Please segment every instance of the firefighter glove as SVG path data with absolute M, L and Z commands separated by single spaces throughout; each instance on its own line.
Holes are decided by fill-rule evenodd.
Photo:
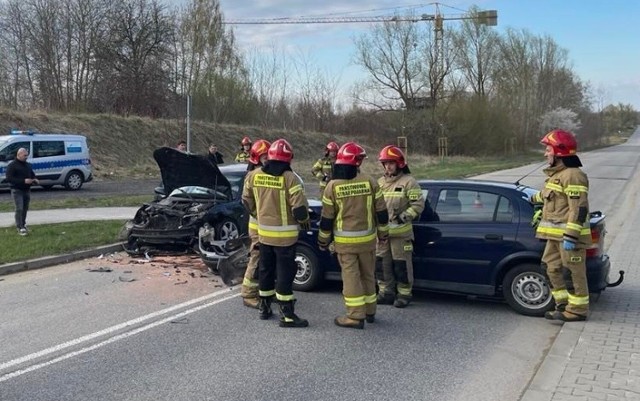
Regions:
M 310 221 L 311 220 L 307 219 L 299 223 L 301 228 L 301 230 L 306 231 L 312 230 L 311 229 Z
M 575 243 L 565 239 L 563 242 L 563 249 L 567 251 L 571 251 L 575 249 L 576 248 L 576 244 Z
M 541 220 L 542 216 L 542 210 L 540 209 L 535 212 L 532 219 L 531 224 L 532 227 L 537 227 Z

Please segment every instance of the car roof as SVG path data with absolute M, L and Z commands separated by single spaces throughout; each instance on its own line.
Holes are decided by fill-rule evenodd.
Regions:
M 500 181 L 472 179 L 446 179 L 441 180 L 431 179 L 421 179 L 417 182 L 421 184 L 432 185 L 451 186 L 460 185 L 467 186 L 494 187 L 498 187 L 510 189 L 514 189 L 519 191 L 530 190 L 534 189 L 525 185 Z
M 222 173 L 237 173 L 246 172 L 247 170 L 248 165 L 245 163 L 236 163 L 232 164 L 218 165 L 219 168 Z

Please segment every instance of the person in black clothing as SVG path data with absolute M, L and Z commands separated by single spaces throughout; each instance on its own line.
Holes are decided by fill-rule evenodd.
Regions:
M 218 165 L 224 163 L 223 159 L 223 155 L 218 151 L 217 145 L 213 144 L 211 144 L 209 148 L 208 157 L 209 160 L 213 163 Z
M 27 235 L 26 222 L 26 217 L 30 201 L 30 187 L 34 184 L 40 184 L 34 173 L 30 163 L 26 161 L 29 154 L 26 148 L 20 148 L 17 152 L 15 160 L 8 165 L 6 173 L 6 179 L 10 184 L 11 192 L 15 205 L 15 221 L 19 234 L 23 236 Z

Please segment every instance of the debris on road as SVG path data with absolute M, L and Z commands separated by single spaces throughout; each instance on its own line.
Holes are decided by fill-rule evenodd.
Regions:
M 92 272 L 110 272 L 114 271 L 110 268 L 108 267 L 100 267 L 98 268 L 93 268 L 87 269 L 87 271 Z

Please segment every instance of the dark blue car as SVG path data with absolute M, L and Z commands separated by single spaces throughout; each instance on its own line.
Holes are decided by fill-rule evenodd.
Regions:
M 513 309 L 524 315 L 539 316 L 554 306 L 548 281 L 540 265 L 541 258 L 545 243 L 535 238 L 534 229 L 531 225 L 535 207 L 527 200 L 537 191 L 527 186 L 498 182 L 463 180 L 423 180 L 419 182 L 426 200 L 426 207 L 419 220 L 414 221 L 414 288 L 425 290 L 500 298 L 504 298 Z M 295 290 L 310 291 L 319 286 L 325 280 L 340 280 L 340 269 L 335 257 L 328 252 L 322 252 L 316 247 L 317 229 L 300 235 L 297 257 L 298 271 L 294 285 Z M 614 285 L 608 282 L 610 259 L 603 251 L 605 216 L 597 212 L 591 214 L 592 245 L 587 251 L 588 282 L 591 293 L 598 293 L 610 286 L 618 285 L 622 277 Z M 315 218 L 319 219 L 321 203 L 313 200 L 311 204 Z

